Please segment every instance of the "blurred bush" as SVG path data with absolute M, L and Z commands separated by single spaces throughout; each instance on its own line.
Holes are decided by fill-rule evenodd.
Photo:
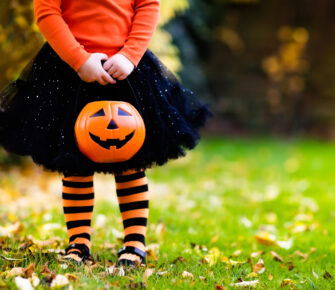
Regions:
M 190 87 L 195 88 L 200 96 L 211 100 L 216 117 L 211 124 L 210 129 L 215 132 L 227 133 L 238 133 L 255 132 L 260 133 L 305 134 L 320 135 L 335 138 L 335 83 L 335 59 L 333 55 L 335 40 L 331 35 L 335 24 L 335 2 L 330 0 L 317 1 L 307 0 L 212 0 L 205 1 L 196 0 L 189 0 L 190 9 L 168 24 L 168 28 L 174 37 L 174 41 L 180 49 L 183 63 L 183 69 L 180 75 Z

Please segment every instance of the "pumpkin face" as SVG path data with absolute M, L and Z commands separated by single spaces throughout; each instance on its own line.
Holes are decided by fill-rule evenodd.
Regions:
M 89 103 L 82 109 L 77 119 L 75 127 L 75 133 L 78 145 L 81 152 L 94 162 L 101 163 L 107 163 L 120 162 L 128 160 L 140 149 L 144 142 L 145 136 L 145 126 L 142 118 L 136 109 L 130 104 L 126 102 L 114 101 L 98 101 Z

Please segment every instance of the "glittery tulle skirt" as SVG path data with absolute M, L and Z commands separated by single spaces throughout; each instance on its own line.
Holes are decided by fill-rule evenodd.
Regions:
M 130 169 L 144 169 L 157 165 L 163 165 L 170 159 L 175 159 L 186 154 L 186 149 L 193 149 L 199 141 L 199 129 L 211 115 L 208 105 L 203 103 L 190 91 L 184 88 L 171 72 L 148 50 L 143 57 L 137 67 L 126 80 L 120 81 L 115 85 L 110 84 L 103 86 L 96 82 L 90 83 L 83 82 L 74 70 L 61 60 L 47 42 L 22 72 L 19 78 L 14 82 L 8 85 L 0 94 L 0 102 L 6 109 L 0 112 L 0 143 L 7 151 L 21 155 L 31 156 L 35 163 L 43 165 L 46 169 L 63 173 L 81 175 L 95 172 L 118 173 Z M 129 161 L 114 163 L 94 163 L 81 153 L 75 140 L 74 129 L 75 122 L 80 111 L 87 103 L 100 100 L 115 100 L 129 102 L 141 113 L 146 129 L 146 136 L 143 146 Z

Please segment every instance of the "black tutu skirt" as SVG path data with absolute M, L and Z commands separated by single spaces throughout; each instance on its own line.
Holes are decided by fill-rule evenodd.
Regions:
M 4 109 L 0 113 L 0 143 L 7 151 L 21 155 L 31 156 L 34 162 L 49 170 L 60 172 L 67 175 L 87 175 L 96 172 L 112 173 L 117 174 L 129 169 L 145 169 L 157 165 L 163 165 L 170 159 L 175 159 L 186 154 L 185 150 L 194 148 L 199 140 L 199 129 L 211 115 L 208 104 L 203 104 L 193 93 L 182 86 L 171 72 L 147 49 L 139 64 L 126 80 L 120 81 L 116 84 L 103 86 L 96 82 L 88 83 L 82 81 L 74 70 L 59 58 L 47 42 L 41 49 L 22 72 L 20 77 L 0 93 L 0 101 Z M 94 163 L 81 153 L 77 145 L 74 132 L 74 127 L 78 114 L 87 103 L 101 100 L 112 100 L 129 102 L 137 109 L 143 118 L 146 129 L 146 136 L 143 146 L 130 160 L 116 163 Z

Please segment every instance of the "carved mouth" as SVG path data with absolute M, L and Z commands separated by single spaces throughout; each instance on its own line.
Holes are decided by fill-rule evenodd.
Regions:
M 124 140 L 116 139 L 108 139 L 104 141 L 102 140 L 97 136 L 91 133 L 89 133 L 92 140 L 99 145 L 104 148 L 108 150 L 109 150 L 111 146 L 116 146 L 117 150 L 118 149 L 124 146 L 127 142 L 131 140 L 133 136 L 135 131 L 133 131 L 133 132 L 127 135 Z

